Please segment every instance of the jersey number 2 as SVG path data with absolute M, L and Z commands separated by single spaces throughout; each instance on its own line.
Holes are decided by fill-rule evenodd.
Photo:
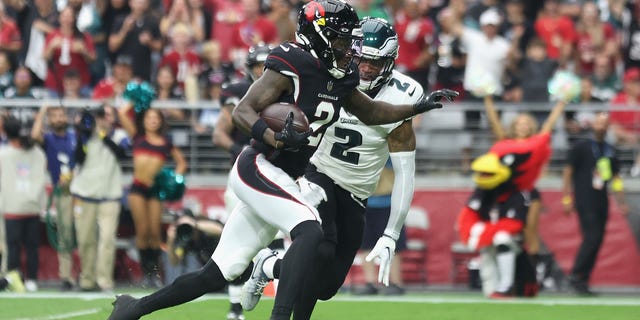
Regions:
M 362 136 L 360 132 L 354 130 L 337 127 L 335 129 L 335 136 L 338 138 L 345 139 L 345 142 L 337 143 L 339 142 L 334 143 L 329 154 L 335 158 L 336 158 L 345 162 L 357 165 L 358 164 L 360 153 L 347 151 L 351 148 L 358 146 L 362 144 Z

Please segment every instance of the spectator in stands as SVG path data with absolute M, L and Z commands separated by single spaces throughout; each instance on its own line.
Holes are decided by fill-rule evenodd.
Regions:
M 197 42 L 202 42 L 205 38 L 205 31 L 203 23 L 203 16 L 197 17 L 193 16 L 194 12 L 190 6 L 190 2 L 187 0 L 173 0 L 168 11 L 161 20 L 159 26 L 160 31 L 163 36 L 169 38 L 173 38 L 173 28 L 179 25 L 183 28 L 186 28 L 189 32 L 190 36 Z
M 486 11 L 490 9 L 496 10 L 499 14 L 503 11 L 499 0 L 478 0 L 476 1 L 466 1 L 470 3 L 468 9 L 466 13 L 467 19 L 465 19 L 466 24 L 465 25 L 473 29 L 480 30 L 482 27 L 480 20 L 481 15 Z
M 59 277 L 61 281 L 61 290 L 66 291 L 71 290 L 74 285 L 72 270 L 73 263 L 71 253 L 74 241 L 73 226 L 72 197 L 69 191 L 69 187 L 72 177 L 72 171 L 75 165 L 74 151 L 76 146 L 76 136 L 75 131 L 68 129 L 68 118 L 67 111 L 62 106 L 54 107 L 43 105 L 36 116 L 34 122 L 31 133 L 31 138 L 42 146 L 47 157 L 47 166 L 53 188 L 53 204 L 56 209 L 56 219 L 58 238 L 58 251 Z M 46 114 L 49 130 L 44 130 L 44 120 Z
M 235 71 L 232 65 L 222 63 L 222 50 L 218 41 L 213 40 L 205 43 L 202 46 L 201 58 L 202 64 L 199 69 L 200 69 L 199 81 L 201 92 L 205 92 L 204 90 L 209 84 L 212 77 L 222 74 L 224 78 L 223 82 L 230 82 L 233 76 Z
M 270 10 L 267 15 L 268 19 L 272 21 L 276 28 L 278 32 L 277 37 L 280 41 L 294 41 L 295 39 L 296 22 L 291 13 L 292 11 L 292 7 L 291 3 L 287 0 L 271 0 L 270 3 Z
M 5 11 L 5 7 L 3 2 L 0 2 L 0 51 L 8 52 L 14 54 L 21 50 L 22 46 L 22 40 L 20 31 L 15 21 L 8 16 Z
M 100 81 L 94 88 L 92 96 L 93 99 L 115 99 L 114 104 L 115 107 L 119 107 L 123 102 L 121 98 L 126 86 L 133 78 L 132 58 L 128 56 L 122 55 L 117 57 L 112 67 L 111 72 L 112 72 L 111 76 Z
M 239 23 L 234 30 L 232 46 L 232 60 L 237 69 L 242 69 L 248 49 L 252 46 L 264 43 L 278 45 L 280 42 L 277 29 L 273 22 L 260 12 L 260 0 L 242 0 L 244 11 L 244 20 Z
M 129 206 L 134 220 L 136 236 L 136 246 L 140 252 L 140 262 L 144 277 L 142 287 L 160 287 L 162 283 L 159 272 L 159 258 L 161 254 L 160 246 L 162 241 L 161 232 L 162 203 L 152 189 L 155 177 L 169 159 L 173 159 L 176 164 L 175 173 L 181 175 L 186 172 L 187 165 L 183 153 L 173 145 L 170 137 L 166 135 L 166 123 L 162 112 L 157 109 L 150 109 L 135 114 L 133 121 L 128 115 L 133 112 L 133 104 L 129 103 L 118 110 L 120 122 L 132 141 L 133 153 L 133 181 L 128 198 Z
M 640 141 L 640 110 L 637 109 L 640 103 L 640 68 L 634 67 L 625 72 L 623 79 L 623 90 L 616 95 L 611 101 L 612 109 L 610 115 L 611 125 L 618 144 L 634 148 L 638 148 Z M 640 153 L 638 153 L 631 169 L 631 175 L 635 177 L 640 175 Z M 626 106 L 633 108 L 630 110 L 615 110 L 617 108 Z
M 423 88 L 429 88 L 428 78 L 429 74 L 429 66 L 432 60 L 431 46 L 432 46 L 435 34 L 434 26 L 431 20 L 423 15 L 427 12 L 421 11 L 419 0 L 405 0 L 403 9 L 396 16 L 394 26 L 398 35 L 399 47 L 400 45 L 399 55 L 396 61 L 396 69 L 401 72 L 405 73 L 420 83 Z
M 5 226 L 5 232 L 8 258 L 7 269 L 11 271 L 21 270 L 21 247 L 24 246 L 26 253 L 26 269 L 25 284 L 26 290 L 32 292 L 38 290 L 37 280 L 39 263 L 39 255 L 38 250 L 40 239 L 40 213 L 43 209 L 46 201 L 46 192 L 45 187 L 47 182 L 46 173 L 47 159 L 41 149 L 34 147 L 27 136 L 22 135 L 22 125 L 18 119 L 12 117 L 3 118 L 3 129 L 9 141 L 8 145 L 0 150 L 0 185 L 2 189 L 0 193 L 0 199 Z
M 547 55 L 550 59 L 557 60 L 562 67 L 571 59 L 573 46 L 576 36 L 576 31 L 573 23 L 571 19 L 562 15 L 559 10 L 559 0 L 546 0 L 543 8 L 540 12 L 534 25 L 537 35 L 545 42 L 547 49 Z
M 16 14 L 18 23 L 23 40 L 23 44 L 19 56 L 19 62 L 24 64 L 37 75 L 36 84 L 39 85 L 45 80 L 47 71 L 47 65 L 42 54 L 46 36 L 55 30 L 58 24 L 58 14 L 53 1 L 45 0 L 36 0 L 32 1 L 22 0 L 16 0 L 9 3 Z
M 188 0 L 188 4 L 190 8 L 191 12 L 191 16 L 199 28 L 204 29 L 204 38 L 197 42 L 201 43 L 211 38 L 212 14 L 204 5 L 202 0 Z
M 44 57 L 49 66 L 45 85 L 53 97 L 64 95 L 63 86 L 61 75 L 64 75 L 68 70 L 75 69 L 79 73 L 83 92 L 85 96 L 89 95 L 91 81 L 89 70 L 89 66 L 96 58 L 96 54 L 92 39 L 88 34 L 80 32 L 77 28 L 76 23 L 76 17 L 72 7 L 66 7 L 60 14 L 59 19 L 60 27 L 49 34 L 46 39 L 44 53 Z
M 230 52 L 233 47 L 235 31 L 238 25 L 245 20 L 243 5 L 242 0 L 213 0 L 212 5 L 213 19 L 211 35 L 211 40 L 219 41 L 222 52 L 222 60 L 224 63 L 228 63 L 232 62 Z
M 600 20 L 599 11 L 596 2 L 586 2 L 582 7 L 579 19 L 576 24 L 576 41 L 574 47 L 576 66 L 576 73 L 580 75 L 591 75 L 594 71 L 595 60 L 599 55 L 603 55 L 612 61 L 617 56 L 620 49 L 614 28 L 609 23 L 604 23 Z
M 457 22 L 457 18 L 454 11 L 450 8 L 444 8 L 438 16 L 438 21 L 440 25 L 440 31 L 436 36 L 434 42 L 434 49 L 435 55 L 434 60 L 436 67 L 436 81 L 434 85 L 434 90 L 448 88 L 460 92 L 459 98 L 464 99 L 464 93 L 463 82 L 465 66 L 466 61 L 465 56 L 466 52 L 462 45 L 460 38 L 453 33 L 453 28 Z
M 172 28 L 168 36 L 171 43 L 171 50 L 164 55 L 158 67 L 169 66 L 179 88 L 184 88 L 184 83 L 189 74 L 197 75 L 200 67 L 200 56 L 192 49 L 193 41 L 193 37 L 192 28 L 182 23 L 176 23 Z
M 633 9 L 631 13 L 631 19 L 624 19 L 625 21 L 622 31 L 623 38 L 622 41 L 622 51 L 624 59 L 624 65 L 625 69 L 629 69 L 633 67 L 640 67 L 640 41 L 636 40 L 636 39 L 640 38 L 640 5 L 635 3 L 632 7 Z
M 19 66 L 16 70 L 14 74 L 13 81 L 13 86 L 4 91 L 4 98 L 35 98 L 32 91 L 32 76 L 28 68 L 24 66 Z
M 171 68 L 167 65 L 159 68 L 157 71 L 156 76 L 155 86 L 157 94 L 157 101 L 180 99 L 184 98 L 183 90 L 180 89 L 177 84 Z M 165 108 L 160 111 L 170 120 L 184 120 L 186 116 L 185 110 L 174 108 Z
M 381 5 L 379 1 L 371 0 L 362 0 L 355 2 L 354 7 L 360 18 L 367 17 L 376 17 L 384 19 L 388 21 L 390 20 L 388 14 Z
M 131 10 L 128 3 L 128 0 L 107 0 L 106 7 L 102 15 L 103 28 L 106 34 L 107 46 L 107 53 L 109 57 L 109 62 L 114 63 L 118 55 L 111 51 L 109 43 L 110 43 L 110 38 L 113 32 L 114 28 L 114 24 L 118 21 L 123 20 L 130 14 Z
M 612 100 L 621 88 L 621 84 L 620 77 L 615 72 L 613 68 L 612 62 L 609 56 L 602 54 L 598 54 L 594 60 L 593 72 L 590 78 L 593 87 L 591 93 L 592 96 L 599 101 L 608 101 Z
M 589 282 L 603 239 L 608 218 L 609 205 L 608 194 L 609 189 L 615 194 L 620 212 L 625 216 L 628 212 L 628 208 L 624 198 L 624 186 L 619 174 L 620 168 L 615 148 L 605 141 L 609 125 L 609 117 L 607 113 L 599 112 L 592 125 L 593 137 L 575 144 L 568 153 L 567 162 L 563 174 L 563 194 L 562 203 L 566 214 L 570 214 L 574 209 L 577 211 L 583 240 L 576 256 L 569 280 L 573 291 L 579 295 L 591 296 L 595 294 L 589 289 Z
M 505 6 L 505 18 L 504 23 L 501 24 L 500 34 L 503 34 L 505 38 L 511 42 L 513 47 L 518 50 L 521 57 L 525 54 L 528 43 L 535 35 L 535 31 L 531 22 L 527 18 L 525 14 L 525 3 L 521 0 L 507 0 Z
M 88 96 L 86 95 L 89 90 L 83 90 L 82 84 L 82 80 L 78 71 L 74 69 L 68 69 L 63 75 L 63 98 L 68 99 L 78 99 L 87 98 Z
M 509 49 L 509 43 L 502 37 L 498 35 L 498 29 L 501 23 L 501 19 L 498 12 L 494 9 L 489 9 L 482 14 L 480 18 L 481 32 L 468 28 L 464 28 L 460 25 L 454 26 L 454 34 L 461 37 L 462 43 L 467 50 L 467 62 L 464 77 L 464 87 L 466 91 L 475 91 L 477 86 L 482 85 L 478 83 L 477 78 L 486 76 L 494 82 L 495 88 L 492 95 L 499 96 L 503 94 L 503 88 L 500 82 L 503 74 Z M 465 111 L 465 125 L 467 129 L 477 129 L 480 121 L 480 111 Z M 473 94 L 468 94 L 466 98 L 473 97 Z
M 12 67 L 9 55 L 5 51 L 0 51 L 0 98 L 2 98 L 4 94 L 5 90 L 12 86 L 13 76 Z
M 111 291 L 114 287 L 113 272 L 114 268 L 116 235 L 121 208 L 120 203 L 122 195 L 122 175 L 119 161 L 125 157 L 125 149 L 128 145 L 126 132 L 120 128 L 115 129 L 115 109 L 109 106 L 104 106 L 94 111 L 85 110 L 76 126 L 78 134 L 78 140 L 75 151 L 76 165 L 74 178 L 69 189 L 74 197 L 73 207 L 81 269 L 79 280 L 79 286 L 82 291 Z
M 529 102 L 549 102 L 548 83 L 554 74 L 558 66 L 557 61 L 552 60 L 547 57 L 545 45 L 543 41 L 538 38 L 534 38 L 529 44 L 527 48 L 526 55 L 518 64 L 519 66 L 518 70 L 520 81 L 520 86 L 522 90 L 522 101 Z M 542 119 L 548 113 L 539 111 L 533 113 L 538 119 Z
M 152 53 L 159 52 L 162 48 L 162 41 L 157 19 L 149 12 L 149 0 L 129 0 L 129 4 L 131 11 L 129 15 L 125 16 L 118 16 L 114 22 L 109 39 L 109 51 L 117 56 L 124 55 L 131 57 L 134 77 L 138 78 L 145 81 L 150 81 L 152 73 Z

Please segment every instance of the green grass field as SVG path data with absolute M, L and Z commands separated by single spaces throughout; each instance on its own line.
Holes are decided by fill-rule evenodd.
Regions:
M 479 293 L 441 294 L 431 293 L 427 294 L 410 294 L 398 298 L 380 297 L 361 298 L 348 295 L 339 295 L 331 301 L 319 303 L 312 319 L 325 320 L 357 319 L 370 320 L 424 320 L 428 319 L 447 320 L 512 320 L 521 319 L 568 320 L 572 319 L 589 320 L 610 320 L 640 319 L 640 299 L 636 296 L 619 297 L 613 296 L 603 296 L 595 298 L 579 298 L 567 296 L 543 296 L 533 299 L 517 299 L 506 301 L 495 301 L 482 298 Z M 13 295 L 9 293 L 0 293 L 0 320 L 23 320 L 84 319 L 89 320 L 106 319 L 111 309 L 112 297 L 102 294 L 71 294 L 52 292 L 43 292 L 35 294 Z M 157 312 L 142 319 L 170 319 L 189 320 L 193 319 L 224 320 L 228 307 L 228 303 L 225 295 L 211 295 L 184 305 Z M 245 313 L 248 320 L 267 320 L 273 299 L 265 298 L 254 311 Z

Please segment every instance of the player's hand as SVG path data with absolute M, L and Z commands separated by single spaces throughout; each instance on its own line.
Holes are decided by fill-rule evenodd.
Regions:
M 389 280 L 391 264 L 393 257 L 395 253 L 396 241 L 387 235 L 382 235 L 378 240 L 376 244 L 369 254 L 367 255 L 365 259 L 367 262 L 371 262 L 374 258 L 379 257 L 380 261 L 378 278 L 378 282 L 382 283 L 386 286 L 390 285 L 389 284 Z
M 283 143 L 285 150 L 292 151 L 298 151 L 300 147 L 308 144 L 309 142 L 308 138 L 313 131 L 311 129 L 308 131 L 303 133 L 299 133 L 294 129 L 293 125 L 293 121 L 294 115 L 291 111 L 286 118 L 284 127 L 281 132 L 276 132 L 274 136 L 276 143 L 279 142 Z
M 296 181 L 305 200 L 315 207 L 324 201 L 327 201 L 327 196 L 325 190 L 320 186 L 315 183 L 308 181 L 304 176 L 296 180 Z
M 456 91 L 448 89 L 440 89 L 442 90 L 437 90 L 431 93 L 427 96 L 423 95 L 419 101 L 414 105 L 415 114 L 418 114 L 430 111 L 430 110 L 442 108 L 444 106 L 441 102 L 443 98 L 450 102 L 460 94 Z

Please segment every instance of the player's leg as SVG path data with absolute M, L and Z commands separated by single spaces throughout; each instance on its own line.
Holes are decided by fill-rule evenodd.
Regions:
M 158 310 L 178 305 L 195 299 L 209 292 L 220 290 L 231 280 L 238 278 L 247 269 L 251 258 L 260 248 L 265 246 L 276 233 L 275 228 L 269 226 L 252 212 L 246 205 L 242 204 L 236 207 L 226 224 L 217 247 L 213 254 L 212 259 L 208 262 L 198 271 L 185 274 L 177 278 L 174 282 L 150 295 L 137 300 L 127 295 L 118 297 L 114 305 L 114 309 L 109 320 L 126 320 L 135 319 Z
M 488 246 L 480 250 L 480 276 L 482 284 L 482 291 L 485 296 L 489 296 L 496 290 L 498 281 L 498 271 L 495 256 L 496 252 L 494 247 Z
M 513 236 L 506 232 L 498 231 L 494 237 L 495 259 L 498 272 L 498 279 L 497 286 L 494 293 L 498 295 L 510 296 L 512 293 L 513 285 L 515 277 L 515 269 L 516 257 L 520 250 L 520 246 L 515 240 Z
M 243 309 L 241 305 L 241 297 L 242 287 L 243 283 L 237 281 L 233 281 L 228 284 L 228 292 L 230 305 L 230 309 L 227 315 L 228 320 L 234 319 L 238 319 L 243 313 Z M 226 222 L 236 205 L 240 202 L 238 198 L 233 191 L 227 180 L 227 185 L 224 193 L 223 198 L 225 206 L 225 211 L 227 215 L 224 220 Z
M 319 215 L 316 209 L 305 201 L 294 180 L 281 169 L 276 167 L 251 148 L 246 148 L 239 157 L 230 174 L 230 182 L 239 198 L 269 224 L 278 228 L 290 236 L 293 242 L 283 257 L 281 276 L 272 314 L 272 319 L 289 319 L 295 302 L 299 295 L 306 276 L 309 276 L 308 271 L 312 265 L 317 247 L 322 238 L 322 232 Z

